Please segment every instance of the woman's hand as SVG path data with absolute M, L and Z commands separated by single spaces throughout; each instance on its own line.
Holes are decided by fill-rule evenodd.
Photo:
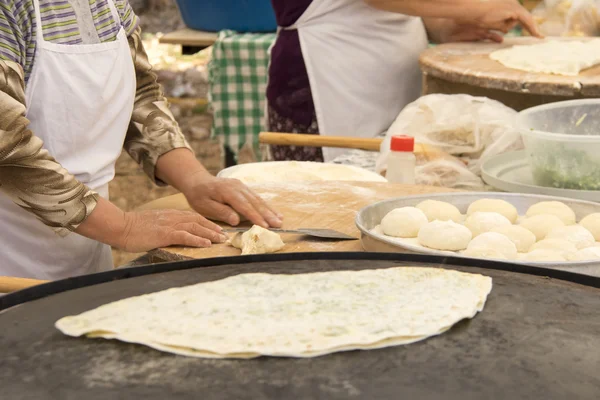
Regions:
M 542 36 L 531 14 L 516 0 L 488 0 L 472 2 L 475 4 L 466 6 L 465 12 L 463 17 L 458 17 L 459 24 L 466 25 L 472 25 L 481 29 L 498 31 L 507 33 L 520 23 L 532 36 L 538 37 Z
M 200 173 L 195 176 L 190 177 L 187 184 L 182 188 L 182 192 L 194 210 L 208 218 L 226 223 L 233 226 L 238 225 L 241 221 L 240 215 L 255 224 L 266 228 L 270 227 L 279 228 L 282 224 L 282 216 L 273 210 L 256 194 L 241 182 L 234 179 L 216 178 L 208 174 Z
M 470 42 L 489 40 L 500 44 L 503 40 L 503 36 L 493 31 L 470 24 L 460 23 L 456 21 L 447 19 L 437 19 L 425 18 L 424 21 L 430 39 L 437 43 Z
M 84 236 L 129 252 L 144 252 L 158 248 L 176 245 L 194 247 L 208 247 L 213 243 L 221 243 L 227 240 L 221 228 L 217 225 L 194 212 L 170 210 L 154 210 L 138 212 L 124 212 L 104 198 L 100 198 L 95 208 L 85 221 L 77 227 L 76 232 Z
M 157 164 L 156 173 L 158 178 L 171 185 L 183 193 L 193 209 L 208 218 L 235 226 L 241 222 L 241 216 L 255 224 L 266 228 L 271 227 L 277 228 L 282 226 L 282 216 L 270 208 L 259 196 L 238 180 L 217 178 L 211 175 L 199 162 L 188 149 L 175 149 L 160 157 Z
M 460 25 L 471 25 L 481 29 L 498 31 L 506 33 L 519 23 L 533 36 L 538 37 L 542 36 L 531 14 L 516 0 L 363 0 L 368 4 L 378 9 L 426 18 L 437 18 L 452 19 L 458 21 Z
M 210 247 L 212 243 L 224 243 L 227 239 L 220 227 L 194 212 L 190 212 L 171 210 L 150 210 L 146 211 L 125 213 L 125 227 L 117 247 L 127 252 L 144 252 L 154 249 L 176 245 L 201 248 Z

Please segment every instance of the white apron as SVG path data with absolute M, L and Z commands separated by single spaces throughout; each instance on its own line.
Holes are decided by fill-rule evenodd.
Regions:
M 370 7 L 362 0 L 314 0 L 294 25 L 285 29 L 297 29 L 310 83 L 320 133 L 324 135 L 354 137 L 374 137 L 387 131 L 401 110 L 409 103 L 417 99 L 421 93 L 421 75 L 418 62 L 419 54 L 428 47 L 427 35 L 421 19 L 383 11 Z M 325 162 L 329 162 L 346 151 L 342 149 L 324 148 Z
M 30 129 L 44 141 L 44 146 L 71 174 L 104 197 L 108 199 L 108 184 L 114 176 L 115 163 L 120 154 L 133 109 L 136 86 L 135 71 L 125 30 L 121 29 L 116 41 L 101 44 L 63 45 L 46 42 L 41 31 L 42 22 L 40 13 L 39 0 L 34 0 L 37 25 L 37 47 L 33 69 L 26 88 L 27 116 L 30 120 Z M 17 206 L 6 196 L 0 194 L 0 244 L 0 275 L 52 280 L 113 269 L 113 265 L 110 247 L 76 234 L 72 233 L 63 238 L 56 234 L 33 215 Z M 115 21 L 121 20 L 112 0 L 109 3 Z

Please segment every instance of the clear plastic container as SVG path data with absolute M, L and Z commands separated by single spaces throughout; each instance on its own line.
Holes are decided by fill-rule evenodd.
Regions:
M 517 118 L 517 127 L 522 134 L 526 150 L 530 163 L 535 184 L 540 186 L 580 190 L 600 190 L 600 99 L 586 99 L 553 103 L 528 109 L 520 112 Z

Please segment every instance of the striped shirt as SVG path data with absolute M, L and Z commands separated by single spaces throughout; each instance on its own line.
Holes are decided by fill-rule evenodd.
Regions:
M 46 41 L 59 44 L 73 45 L 114 41 L 122 25 L 130 36 L 138 26 L 138 20 L 127 0 L 39 0 L 43 34 Z M 29 77 L 34 61 L 38 29 L 35 15 L 34 0 L 1 0 L 0 5 L 0 60 L 16 62 L 22 66 L 25 72 L 25 81 Z M 114 1 L 122 21 L 114 21 L 108 1 Z M 88 29 L 81 29 L 88 24 L 93 24 L 93 33 Z M 82 7 L 82 3 L 90 3 L 88 7 Z

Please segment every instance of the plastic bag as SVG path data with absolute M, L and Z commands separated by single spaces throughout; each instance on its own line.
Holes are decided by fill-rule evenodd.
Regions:
M 418 156 L 424 152 L 417 152 L 417 183 L 436 185 L 454 188 L 483 188 L 484 184 L 480 177 L 482 163 L 498 154 L 523 148 L 521 136 L 514 128 L 515 111 L 494 100 L 466 95 L 454 95 L 432 94 L 421 98 L 405 107 L 389 129 L 381 146 L 381 150 L 376 167 L 377 172 L 382 173 L 386 170 L 391 137 L 397 135 L 405 135 L 414 136 L 416 143 L 427 146 L 426 156 Z
M 544 0 L 531 12 L 537 22 L 542 34 L 546 36 L 596 36 L 600 35 L 600 0 Z

